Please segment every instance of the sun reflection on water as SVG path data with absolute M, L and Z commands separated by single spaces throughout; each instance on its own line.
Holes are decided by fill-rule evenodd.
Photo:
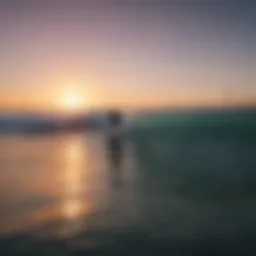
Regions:
M 92 158 L 88 156 L 90 146 L 82 134 L 76 135 L 66 135 L 58 137 L 44 138 L 42 148 L 42 137 L 24 141 L 16 147 L 13 146 L 13 159 L 18 163 L 6 174 L 9 181 L 9 185 L 13 190 L 9 195 L 10 203 L 6 203 L 9 213 L 5 222 L 1 223 L 1 233 L 6 232 L 20 232 L 24 230 L 35 230 L 36 234 L 51 236 L 68 235 L 78 232 L 87 222 L 89 216 L 95 209 L 95 201 L 92 197 L 91 189 L 95 187 L 87 178 L 96 174 L 91 166 Z M 22 188 L 14 179 L 12 182 L 12 173 L 22 173 L 19 177 Z M 17 212 L 12 210 L 13 207 L 18 208 Z M 28 154 L 22 154 L 28 148 Z M 18 167 L 21 168 L 22 172 L 18 172 Z M 24 165 L 28 162 L 32 164 Z
M 64 163 L 64 170 L 63 174 L 65 190 L 67 196 L 73 195 L 77 195 L 82 190 L 83 186 L 82 182 L 83 178 L 83 174 L 86 170 L 85 165 L 84 167 L 86 160 L 86 146 L 85 148 L 81 141 L 76 139 L 76 140 L 69 141 L 69 142 L 64 148 L 64 153 L 63 157 Z
M 64 196 L 62 206 L 62 214 L 65 219 L 70 219 L 78 217 L 86 213 L 90 208 L 88 203 L 83 196 L 84 188 L 89 185 L 84 183 L 84 177 L 87 170 L 86 168 L 87 150 L 86 146 L 81 138 L 82 137 L 75 137 L 68 141 L 63 149 L 63 156 L 65 163 L 65 167 L 63 172 L 64 184 Z

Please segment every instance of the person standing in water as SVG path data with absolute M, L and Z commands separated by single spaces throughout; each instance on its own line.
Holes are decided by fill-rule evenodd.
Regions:
M 108 113 L 108 118 L 107 116 L 108 121 L 107 138 L 107 147 L 110 159 L 110 161 L 114 168 L 117 169 L 121 168 L 123 155 L 123 143 L 122 139 L 123 133 L 123 119 L 122 115 L 119 111 L 115 110 L 113 110 Z

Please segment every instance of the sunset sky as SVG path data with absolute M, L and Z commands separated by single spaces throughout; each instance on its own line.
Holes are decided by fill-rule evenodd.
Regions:
M 225 0 L 221 1 L 179 0 L 168 1 L 158 0 L 117 1 L 37 0 L 10 0 L 0 2 L 0 109 L 63 109 L 113 106 L 128 107 L 163 106 L 161 105 L 177 106 L 233 104 L 250 104 L 256 101 L 256 51 L 255 27 L 256 23 L 256 6 L 254 1 Z

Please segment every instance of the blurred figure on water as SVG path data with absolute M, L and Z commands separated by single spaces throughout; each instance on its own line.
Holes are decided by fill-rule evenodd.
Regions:
M 113 110 L 108 113 L 108 119 L 107 140 L 107 149 L 109 154 L 110 162 L 113 168 L 118 169 L 120 169 L 122 164 L 123 152 L 123 143 L 122 139 L 123 131 L 123 119 L 122 115 L 119 111 L 115 110 Z
M 110 170 L 112 178 L 113 187 L 116 188 L 120 188 L 121 185 L 122 187 L 122 164 L 124 155 L 123 134 L 124 130 L 123 121 L 123 117 L 121 113 L 119 111 L 115 110 L 111 110 L 107 115 L 107 152 L 109 160 L 110 168 Z

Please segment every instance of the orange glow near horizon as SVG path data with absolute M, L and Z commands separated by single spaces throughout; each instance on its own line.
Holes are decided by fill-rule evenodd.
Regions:
M 233 106 L 254 105 L 255 101 L 256 95 L 226 95 L 219 92 L 190 93 L 189 91 L 174 91 L 170 94 L 160 92 L 153 95 L 150 93 L 136 93 L 136 94 L 108 91 L 102 92 L 98 90 L 85 92 L 80 88 L 73 88 L 69 89 L 66 89 L 42 92 L 24 91 L 11 91 L 0 94 L 0 109 L 5 110 L 21 110 L 50 111 L 61 113 L 72 113 L 78 111 L 85 111 L 92 107 L 107 108 L 111 107 L 124 108 L 148 108 L 169 107 L 182 107 Z

